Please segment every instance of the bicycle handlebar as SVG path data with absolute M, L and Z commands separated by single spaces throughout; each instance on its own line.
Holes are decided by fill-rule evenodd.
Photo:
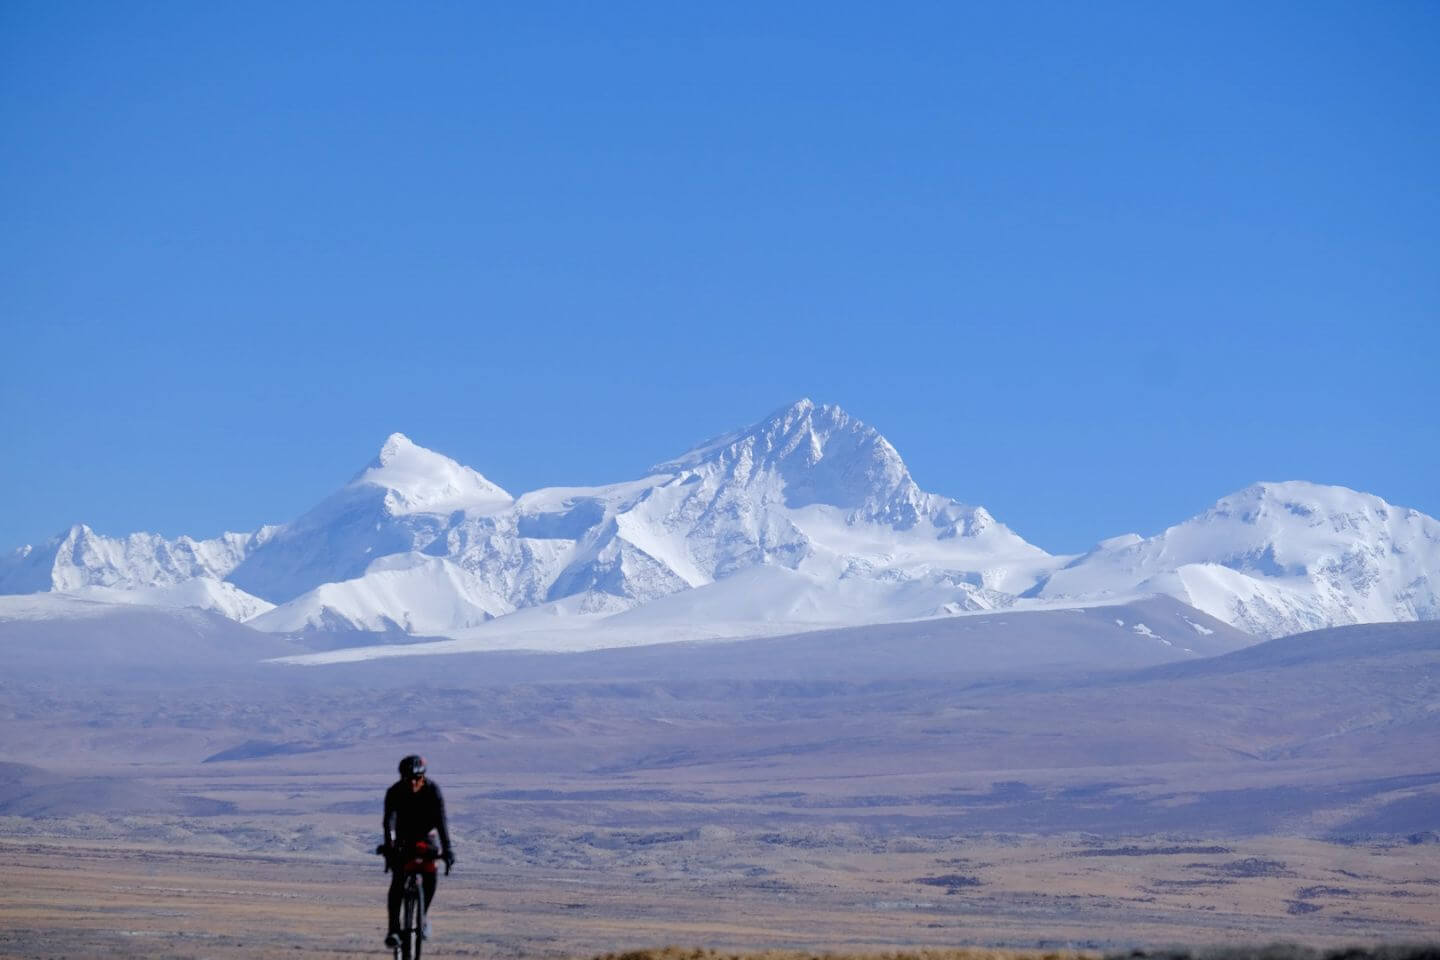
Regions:
M 410 854 L 409 859 L 444 860 L 444 854 L 430 849 L 423 851 L 415 851 Z M 387 855 L 396 852 L 395 847 L 382 844 L 376 847 L 375 854 L 380 855 Z
M 374 853 L 385 858 L 385 872 L 389 872 L 394 862 L 402 862 L 418 860 L 427 861 L 446 861 L 446 875 L 449 875 L 451 867 L 451 860 L 444 855 L 429 847 L 423 851 L 417 850 L 411 851 L 409 855 L 402 858 L 394 856 L 398 851 L 393 846 L 382 844 L 376 847 Z

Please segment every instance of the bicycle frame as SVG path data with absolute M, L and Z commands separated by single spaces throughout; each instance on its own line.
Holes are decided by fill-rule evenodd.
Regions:
M 395 951 L 395 960 L 420 960 L 422 950 L 426 905 L 422 890 L 421 875 L 419 871 L 410 871 L 405 878 L 401 911 L 401 921 L 400 942 Z
M 402 859 L 392 857 L 393 852 L 382 845 L 376 849 L 376 853 L 385 855 L 387 870 L 403 871 L 404 877 L 402 892 L 399 941 L 394 950 L 394 960 L 420 960 L 424 938 L 423 933 L 426 913 L 428 908 L 423 892 L 422 875 L 427 872 L 426 868 L 441 858 L 428 844 Z

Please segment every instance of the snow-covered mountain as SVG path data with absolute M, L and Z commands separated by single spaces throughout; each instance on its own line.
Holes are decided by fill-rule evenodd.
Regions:
M 410 552 L 376 558 L 361 577 L 322 585 L 249 621 L 254 628 L 275 632 L 300 632 L 305 630 L 390 632 L 397 631 L 426 636 L 445 635 L 484 623 L 511 608 L 490 593 L 486 585 L 448 559 Z
M 419 446 L 399 432 L 387 438 L 377 457 L 345 486 L 248 553 L 228 576 L 240 588 L 273 603 L 285 603 L 321 586 L 362 577 L 374 561 L 395 554 L 417 552 L 429 546 L 450 527 L 456 517 L 479 516 L 509 506 L 514 498 L 477 472 L 449 458 Z
M 351 481 L 289 525 L 201 541 L 142 534 L 110 539 L 79 525 L 44 545 L 0 559 L 0 593 L 59 591 L 106 601 L 208 608 L 271 632 L 358 630 L 459 637 L 517 637 L 599 625 L 647 636 L 738 635 L 1006 608 L 1114 601 L 1165 593 L 1261 637 L 1352 622 L 1440 618 L 1440 526 L 1434 519 L 1343 488 L 1300 483 L 1262 484 L 1224 498 L 1210 510 L 1149 539 L 1133 535 L 1109 539 L 1081 557 L 1050 556 L 994 519 L 985 509 L 920 490 L 893 446 L 875 430 L 834 406 L 799 401 L 746 428 L 714 439 L 652 468 L 642 478 L 603 486 L 547 488 L 513 497 L 479 473 L 396 433 Z
M 720 581 L 742 571 L 770 567 L 802 572 L 819 589 L 836 580 L 864 589 L 879 617 L 930 615 L 948 609 L 989 609 L 1007 603 L 1017 582 L 1027 586 L 1054 561 L 991 518 L 984 510 L 920 491 L 894 448 L 877 432 L 838 409 L 804 400 L 751 427 L 714 440 L 653 468 L 643 479 L 598 487 L 541 489 L 513 500 L 474 473 L 479 496 L 445 497 L 441 512 L 417 498 L 401 513 L 365 475 L 252 554 L 231 579 L 264 598 L 286 599 L 272 584 L 321 584 L 254 622 L 262 629 L 403 627 L 410 632 L 457 633 L 493 617 L 540 605 L 557 615 L 599 618 Z M 452 477 L 459 465 L 423 450 L 434 470 Z M 251 575 L 263 567 L 275 572 L 269 580 Z M 398 564 L 391 556 L 403 551 L 413 558 Z M 905 598 L 924 585 L 918 604 Z M 412 446 L 409 454 L 419 466 L 422 452 Z
M 1440 619 L 1440 522 L 1418 511 L 1394 506 L 1377 497 L 1336 486 L 1287 482 L 1257 484 L 1224 498 L 1203 513 L 1146 540 L 1134 535 L 1109 540 L 1048 577 L 1028 595 L 1052 600 L 1093 599 L 1151 593 L 1165 593 L 1258 636 L 1270 637 L 1350 623 Z
M 111 586 L 88 585 L 66 592 L 69 596 L 105 603 L 174 608 L 198 608 L 215 612 L 229 619 L 241 622 L 248 621 L 274 608 L 273 604 L 247 593 L 230 583 L 207 576 L 199 576 L 179 583 L 124 588 Z
M 79 523 L 43 545 L 22 547 L 7 557 L 0 557 L 0 594 L 22 594 L 43 591 L 65 592 L 111 602 L 167 606 L 195 606 L 214 610 L 231 619 L 244 620 L 273 606 L 223 580 L 252 552 L 282 528 L 268 525 L 252 533 L 225 533 L 213 539 L 197 541 L 185 535 L 170 541 L 156 534 L 136 533 L 123 538 L 106 537 Z

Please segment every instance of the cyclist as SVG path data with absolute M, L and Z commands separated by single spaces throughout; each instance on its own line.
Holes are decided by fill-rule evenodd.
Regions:
M 448 830 L 443 800 L 438 785 L 427 779 L 425 759 L 418 755 L 408 755 L 399 762 L 400 779 L 387 790 L 384 800 L 383 829 L 385 850 L 392 877 L 388 895 L 388 929 L 385 944 L 393 949 L 398 943 L 400 931 L 399 916 L 405 877 L 404 864 L 418 853 L 435 849 L 431 834 L 437 831 L 440 839 L 439 858 L 445 862 L 447 876 L 456 859 Z M 436 875 L 432 867 L 421 875 L 426 918 L 422 936 L 429 936 L 428 910 L 436 889 Z

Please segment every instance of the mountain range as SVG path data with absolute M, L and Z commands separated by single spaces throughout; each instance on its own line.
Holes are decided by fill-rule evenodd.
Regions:
M 1133 534 L 1107 539 L 1083 555 L 1050 555 L 977 506 L 920 490 L 895 448 L 874 429 L 835 406 L 801 400 L 748 427 L 710 440 L 630 481 L 591 487 L 550 487 L 514 496 L 475 471 L 396 433 L 352 480 L 291 523 L 204 540 L 139 533 L 114 539 L 80 524 L 39 546 L 25 546 L 0 559 L 0 594 L 61 593 L 74 598 L 165 607 L 201 607 L 269 633 L 364 632 L 469 639 L 488 647 L 579 648 L 700 636 L 740 636 L 988 611 L 1110 604 L 1164 594 L 1261 639 L 1349 623 L 1440 619 L 1440 521 L 1352 489 L 1301 482 L 1260 483 L 1224 497 L 1208 510 L 1148 538 Z

